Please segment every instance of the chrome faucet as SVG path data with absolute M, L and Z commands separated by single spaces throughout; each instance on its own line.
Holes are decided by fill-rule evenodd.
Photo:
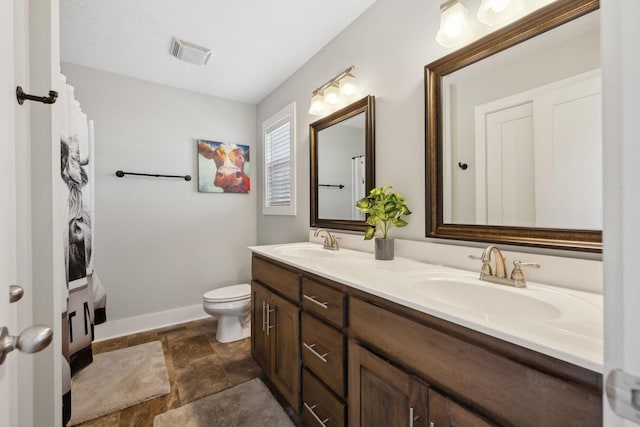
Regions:
M 540 268 L 540 264 L 534 263 L 524 263 L 518 260 L 513 262 L 514 267 L 509 278 L 507 278 L 506 269 L 505 265 L 506 261 L 499 248 L 493 245 L 489 245 L 484 250 L 481 257 L 470 255 L 471 259 L 482 260 L 482 266 L 480 270 L 480 275 L 479 279 L 493 283 L 511 286 L 518 288 L 526 288 L 526 283 L 524 274 L 520 267 L 525 267 Z M 495 260 L 495 273 L 491 265 L 492 255 Z
M 339 250 L 338 240 L 341 238 L 333 236 L 329 231 L 320 228 L 315 231 L 314 237 L 319 237 L 323 232 L 324 234 L 323 248 L 336 251 Z

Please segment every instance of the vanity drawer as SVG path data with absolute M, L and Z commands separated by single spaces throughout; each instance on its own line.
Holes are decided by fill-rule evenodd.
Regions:
M 307 277 L 302 277 L 302 306 L 304 310 L 312 312 L 323 319 L 339 327 L 343 327 L 345 323 L 345 305 L 346 297 L 344 293 Z
M 341 427 L 345 425 L 345 405 L 333 396 L 330 391 L 325 388 L 320 381 L 305 369 L 303 371 L 303 382 L 302 386 L 303 390 L 302 401 L 303 399 L 302 415 L 303 425 L 308 426 L 314 426 Z
M 344 376 L 345 354 L 345 339 L 342 333 L 331 327 L 307 313 L 303 312 L 302 317 L 302 343 L 301 348 L 303 365 L 312 371 L 332 390 L 341 397 L 345 397 L 345 383 Z
M 252 260 L 252 275 L 253 279 L 258 281 L 286 297 L 294 301 L 299 302 L 300 298 L 299 275 L 294 272 L 263 260 L 253 255 Z

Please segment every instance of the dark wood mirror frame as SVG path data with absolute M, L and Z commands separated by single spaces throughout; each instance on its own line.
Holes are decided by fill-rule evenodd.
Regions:
M 362 231 L 367 227 L 365 221 L 318 218 L 318 133 L 322 130 L 362 113 L 364 113 L 365 121 L 365 155 L 366 159 L 365 168 L 365 194 L 375 187 L 375 97 L 369 95 L 315 122 L 310 125 L 310 154 L 311 176 L 310 190 L 311 194 L 310 226 L 335 229 Z
M 599 9 L 599 0 L 559 0 L 430 64 L 425 67 L 425 91 L 426 185 L 428 193 L 426 197 L 426 237 L 448 239 L 489 242 L 591 252 L 602 252 L 602 232 L 595 230 L 583 230 L 454 224 L 444 223 L 443 196 L 443 143 L 441 99 L 443 77 L 453 72 L 518 44 L 593 11 Z

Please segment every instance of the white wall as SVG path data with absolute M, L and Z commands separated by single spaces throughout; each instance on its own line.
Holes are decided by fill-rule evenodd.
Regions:
M 246 247 L 256 243 L 256 187 L 254 179 L 250 194 L 197 193 L 197 139 L 207 139 L 255 147 L 255 107 L 74 65 L 63 62 L 62 68 L 85 112 L 95 121 L 96 149 L 96 270 L 107 291 L 107 322 L 168 310 L 200 304 L 202 293 L 218 287 L 248 281 L 250 277 L 250 254 Z M 115 177 L 115 170 L 134 172 L 191 175 L 192 181 L 145 177 Z

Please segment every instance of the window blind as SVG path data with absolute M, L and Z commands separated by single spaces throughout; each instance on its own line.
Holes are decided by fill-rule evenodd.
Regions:
M 283 206 L 290 206 L 291 202 L 291 146 L 290 121 L 286 122 L 277 127 L 267 130 L 266 135 L 266 145 L 265 149 L 266 159 L 266 205 L 270 207 Z

